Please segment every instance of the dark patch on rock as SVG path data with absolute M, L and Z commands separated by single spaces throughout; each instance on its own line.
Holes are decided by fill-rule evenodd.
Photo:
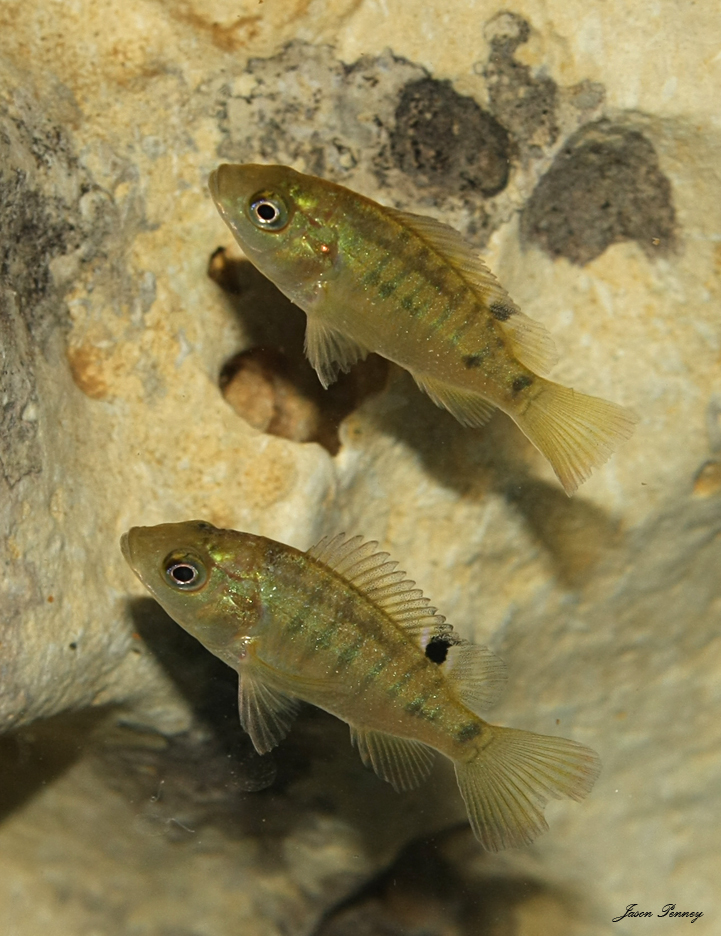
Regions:
M 482 69 L 488 88 L 490 108 L 492 112 L 510 132 L 515 140 L 537 147 L 551 145 L 559 135 L 556 117 L 557 99 L 557 85 L 550 77 L 534 76 L 530 68 L 514 58 L 516 49 L 529 40 L 530 26 L 526 20 L 514 13 L 501 11 L 486 24 L 485 35 L 490 44 L 490 52 L 487 64 Z
M 580 266 L 601 255 L 610 244 L 635 239 L 649 256 L 668 253 L 674 245 L 675 215 L 670 182 L 660 169 L 656 152 L 650 140 L 639 130 L 602 120 L 585 126 L 569 139 L 537 186 L 523 212 L 521 224 L 521 236 L 525 244 L 536 243 L 553 257 L 563 256 Z
M 34 373 L 35 352 L 60 320 L 59 303 L 54 294 L 50 266 L 51 260 L 78 248 L 78 212 L 53 193 L 57 179 L 75 170 L 62 134 L 53 126 L 35 125 L 0 111 L 0 278 L 0 345 L 3 349 L 0 376 L 4 401 L 0 408 L 0 474 L 10 487 L 27 475 L 41 470 L 41 453 L 38 441 L 38 401 Z M 53 147 L 57 147 L 54 170 L 48 169 Z M 33 184 L 29 178 L 30 173 L 38 178 Z
M 476 190 L 486 197 L 495 195 L 507 186 L 510 162 L 510 143 L 507 130 L 490 114 L 486 112 L 471 98 L 458 94 L 449 81 L 440 81 L 428 77 L 408 84 L 403 88 L 395 115 L 395 128 L 391 135 L 391 153 L 397 167 L 418 180 L 421 185 L 435 185 L 452 194 Z
M 533 384 L 533 378 L 526 375 L 522 375 L 514 378 L 512 385 L 512 391 L 514 395 L 519 393 Z
M 493 303 L 490 308 L 491 313 L 496 320 L 501 321 L 506 321 L 515 313 L 515 309 L 512 308 L 501 303 Z

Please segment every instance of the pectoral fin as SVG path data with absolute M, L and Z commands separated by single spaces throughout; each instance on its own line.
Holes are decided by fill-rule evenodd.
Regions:
M 252 663 L 241 666 L 239 673 L 239 710 L 241 725 L 250 736 L 256 750 L 261 754 L 269 753 L 287 734 L 298 709 L 298 700 L 271 686 L 262 679 L 262 675 Z
M 331 328 L 320 322 L 316 316 L 308 314 L 305 341 L 305 349 L 306 355 L 317 373 L 322 385 L 326 388 L 336 380 L 339 371 L 348 372 L 356 361 L 367 356 L 368 350 L 336 329 Z

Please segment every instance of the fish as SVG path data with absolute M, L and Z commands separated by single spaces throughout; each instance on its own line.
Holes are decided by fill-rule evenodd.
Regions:
M 554 343 L 544 326 L 522 312 L 473 248 L 456 230 L 434 219 L 387 207 L 334 183 L 278 165 L 224 164 L 211 173 L 208 184 L 216 207 L 248 259 L 307 315 L 305 352 L 326 389 L 339 375 L 372 351 L 407 369 L 423 391 L 465 426 L 482 427 L 497 408 L 507 414 L 548 461 L 569 497 L 631 435 L 638 417 L 622 406 L 572 390 L 545 378 L 557 359 Z
M 346 722 L 363 763 L 399 791 L 416 788 L 430 773 L 436 752 L 451 760 L 474 834 L 487 851 L 528 844 L 548 827 L 542 811 L 549 798 L 582 799 L 591 789 L 601 769 L 597 753 L 575 741 L 487 723 L 479 713 L 494 703 L 506 682 L 505 664 L 487 648 L 461 639 L 446 620 L 376 541 L 341 534 L 323 538 L 306 552 L 259 535 L 217 528 L 202 520 L 130 528 L 120 543 L 130 568 L 171 617 L 239 675 L 239 718 L 259 755 L 269 752 L 285 737 L 301 702 L 312 704 Z

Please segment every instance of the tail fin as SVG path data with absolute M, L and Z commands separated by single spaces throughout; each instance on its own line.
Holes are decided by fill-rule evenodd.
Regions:
M 532 398 L 523 414 L 510 414 L 530 440 L 550 462 L 567 494 L 571 495 L 590 475 L 593 469 L 606 462 L 620 443 L 631 436 L 637 417 L 630 411 L 616 404 L 578 392 L 537 376 L 536 381 L 543 383 L 542 391 Z
M 600 760 L 594 751 L 573 741 L 489 725 L 486 730 L 492 733 L 488 744 L 469 762 L 455 761 L 456 776 L 474 834 L 488 851 L 497 851 L 505 847 L 529 844 L 548 827 L 542 811 L 550 797 L 557 798 L 565 796 L 580 800 L 590 791 L 600 771 Z

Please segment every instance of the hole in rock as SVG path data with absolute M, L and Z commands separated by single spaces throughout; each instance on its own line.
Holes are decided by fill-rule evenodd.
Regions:
M 386 382 L 389 363 L 376 355 L 369 355 L 324 391 L 304 353 L 305 315 L 246 260 L 229 257 L 224 248 L 218 248 L 210 258 L 208 273 L 232 301 L 253 346 L 233 356 L 221 369 L 219 385 L 225 399 L 242 418 L 260 431 L 299 442 L 318 442 L 334 455 L 340 448 L 339 427 L 343 419 L 356 409 L 367 397 L 382 390 Z

